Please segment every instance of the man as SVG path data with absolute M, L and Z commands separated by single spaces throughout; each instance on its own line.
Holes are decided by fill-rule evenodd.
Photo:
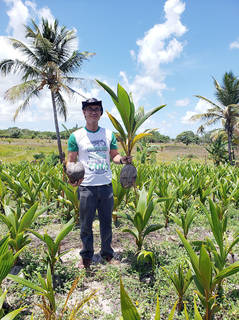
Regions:
M 83 246 L 81 253 L 82 261 L 79 266 L 81 268 L 89 268 L 94 254 L 92 225 L 97 209 L 100 225 L 101 247 L 100 253 L 103 259 L 109 262 L 113 257 L 113 250 L 111 246 L 112 238 L 112 221 L 113 199 L 113 193 L 111 180 L 112 176 L 110 168 L 110 159 L 117 164 L 125 164 L 131 162 L 131 157 L 126 156 L 122 157 L 118 152 L 116 139 L 114 134 L 110 130 L 100 127 L 98 123 L 103 112 L 102 101 L 93 98 L 82 102 L 82 109 L 86 122 L 86 126 L 72 133 L 68 141 L 68 162 L 72 162 L 81 161 L 85 169 L 85 177 L 73 185 L 79 186 L 80 212 L 80 216 L 81 230 L 80 234 Z

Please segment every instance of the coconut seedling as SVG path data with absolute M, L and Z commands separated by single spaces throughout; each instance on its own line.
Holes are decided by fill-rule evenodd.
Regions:
M 187 270 L 183 264 L 179 264 L 177 269 L 177 273 L 172 271 L 164 267 L 162 267 L 162 268 L 168 276 L 172 282 L 178 296 L 177 303 L 177 309 L 180 314 L 183 309 L 183 304 L 184 306 L 183 298 L 185 294 L 185 293 L 189 286 L 192 280 L 193 280 L 191 271 L 188 267 Z
M 197 288 L 196 293 L 204 306 L 205 310 L 204 320 L 211 320 L 215 319 L 214 315 L 219 311 L 220 307 L 218 303 L 217 296 L 215 293 L 215 290 L 220 283 L 225 279 L 234 274 L 239 272 L 239 261 L 232 264 L 227 267 L 223 267 L 219 272 L 217 272 L 216 265 L 211 256 L 208 252 L 206 247 L 203 244 L 201 247 L 199 257 L 195 252 L 191 245 L 180 232 L 181 231 L 177 230 L 176 231 L 184 246 L 187 252 L 190 259 L 191 264 L 191 268 L 194 272 L 193 279 Z
M 70 233 L 74 226 L 74 222 L 73 217 L 61 230 L 56 237 L 55 240 L 49 235 L 45 232 L 44 236 L 34 230 L 29 230 L 30 232 L 43 242 L 46 246 L 48 250 L 47 252 L 46 250 L 46 259 L 45 259 L 47 263 L 50 267 L 51 276 L 53 280 L 54 289 L 56 284 L 55 281 L 55 265 L 58 260 L 65 254 L 69 251 L 64 251 L 60 253 L 60 246 L 63 239 Z
M 128 221 L 131 225 L 129 228 L 125 228 L 121 231 L 129 233 L 134 237 L 137 247 L 137 253 L 139 253 L 143 246 L 145 238 L 148 234 L 160 229 L 163 227 L 161 224 L 150 224 L 150 219 L 155 209 L 155 202 L 153 198 L 153 192 L 155 188 L 155 183 L 156 182 L 152 181 L 147 192 L 144 187 L 139 191 L 139 195 L 136 199 L 136 203 L 134 208 L 132 209 L 136 212 L 132 215 L 126 212 L 120 212 L 119 215 L 120 216 Z
M 96 80 L 98 84 L 102 87 L 108 92 L 111 97 L 113 102 L 118 110 L 122 120 L 125 130 L 119 122 L 113 115 L 108 112 L 107 113 L 113 125 L 118 132 L 117 137 L 124 151 L 127 156 L 131 156 L 132 151 L 136 143 L 143 138 L 151 134 L 148 129 L 141 133 L 137 134 L 136 133 L 141 125 L 152 115 L 167 105 L 162 105 L 155 108 L 151 110 L 145 114 L 142 107 L 136 112 L 132 97 L 119 83 L 117 89 L 117 96 L 112 89 L 105 84 L 98 80 Z M 133 164 L 127 163 L 122 169 L 120 176 L 120 182 L 124 188 L 129 188 L 134 185 L 136 180 L 137 174 L 137 170 Z
M 120 320 L 139 320 L 143 319 L 140 315 L 135 305 L 128 294 L 124 287 L 122 280 L 120 278 L 120 295 L 121 309 L 122 317 L 120 317 Z M 156 308 L 155 313 L 154 320 L 160 320 L 161 316 L 160 317 L 160 312 L 159 297 L 157 296 Z M 173 320 L 177 304 L 177 300 L 173 307 L 168 316 L 167 320 Z
M 52 205 L 45 207 L 38 211 L 37 212 L 38 204 L 37 201 L 28 211 L 22 212 L 19 202 L 17 205 L 16 209 L 8 206 L 4 207 L 5 214 L 0 214 L 0 221 L 4 223 L 8 230 L 9 239 L 8 243 L 13 251 L 17 253 L 23 249 L 26 245 L 30 243 L 31 241 L 27 232 L 28 232 L 32 225 L 40 215 L 44 213 L 48 208 L 52 206 Z
M 81 312 L 84 305 L 88 303 L 94 296 L 97 291 L 98 290 L 94 290 L 86 295 L 79 301 L 75 301 L 75 303 L 70 308 L 69 305 L 71 303 L 70 299 L 74 291 L 76 290 L 80 277 L 78 277 L 74 280 L 65 300 L 63 307 L 59 311 L 59 306 L 62 305 L 62 301 L 58 304 L 57 297 L 53 285 L 53 280 L 50 266 L 48 265 L 45 279 L 42 277 L 40 273 L 37 273 L 38 278 L 38 282 L 36 283 L 16 275 L 8 274 L 7 278 L 11 280 L 24 286 L 34 290 L 37 295 L 41 296 L 42 303 L 39 302 L 35 304 L 41 309 L 43 313 L 43 317 L 40 319 L 51 320 L 65 320 L 82 319 L 79 313 Z M 10 320 L 14 318 L 6 317 L 0 319 L 3 320 Z M 35 319 L 39 319 L 39 316 L 34 318 L 32 313 L 31 320 Z

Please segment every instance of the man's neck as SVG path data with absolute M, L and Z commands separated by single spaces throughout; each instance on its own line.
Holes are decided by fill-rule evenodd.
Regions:
M 92 124 L 86 123 L 86 129 L 90 131 L 97 131 L 99 127 L 98 124 L 99 123 L 90 123 Z

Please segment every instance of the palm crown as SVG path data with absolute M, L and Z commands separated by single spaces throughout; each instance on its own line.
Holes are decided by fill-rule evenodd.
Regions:
M 58 145 L 60 156 L 62 152 L 61 147 L 57 116 L 57 110 L 66 120 L 67 114 L 67 107 L 62 93 L 72 94 L 76 92 L 68 85 L 73 81 L 82 80 L 72 75 L 76 72 L 84 61 L 94 53 L 85 52 L 81 52 L 72 49 L 73 40 L 77 37 L 74 30 L 67 30 L 66 27 L 60 27 L 56 19 L 52 25 L 47 20 L 43 19 L 39 27 L 32 19 L 32 27 L 25 25 L 25 37 L 28 43 L 26 44 L 16 39 L 10 39 L 13 47 L 19 50 L 24 56 L 23 60 L 13 59 L 6 59 L 0 62 L 0 70 L 3 75 L 10 73 L 19 73 L 23 82 L 7 90 L 4 97 L 11 102 L 15 102 L 23 98 L 23 103 L 17 109 L 14 116 L 14 121 L 19 113 L 27 108 L 31 99 L 35 96 L 39 96 L 40 91 L 46 86 L 51 92 L 55 124 L 58 141 Z
M 239 80 L 234 76 L 232 72 L 224 74 L 222 86 L 221 86 L 215 78 L 214 83 L 216 90 L 215 94 L 217 99 L 220 104 L 219 105 L 204 97 L 196 94 L 196 97 L 205 101 L 209 103 L 212 107 L 207 110 L 207 112 L 195 115 L 190 118 L 193 120 L 201 120 L 205 121 L 204 125 L 209 126 L 215 124 L 220 120 L 227 135 L 228 145 L 228 151 L 229 161 L 232 162 L 232 152 L 231 147 L 234 129 L 238 126 L 239 108 Z

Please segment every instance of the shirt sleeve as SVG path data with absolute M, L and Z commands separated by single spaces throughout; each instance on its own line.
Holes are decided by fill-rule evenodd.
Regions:
M 73 152 L 78 152 L 78 146 L 76 140 L 75 135 L 72 133 L 69 138 L 68 141 L 68 151 Z
M 112 138 L 110 146 L 110 150 L 114 149 L 118 149 L 116 137 L 114 133 L 112 131 Z

